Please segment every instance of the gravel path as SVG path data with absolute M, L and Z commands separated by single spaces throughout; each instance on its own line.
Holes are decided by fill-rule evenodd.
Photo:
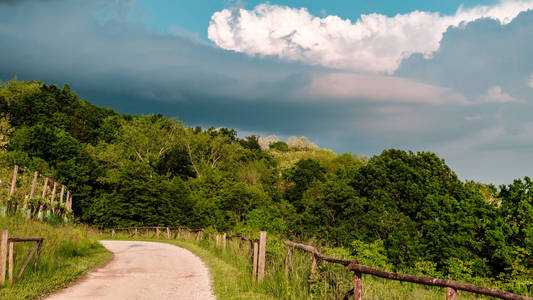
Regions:
M 74 285 L 47 298 L 52 300 L 75 299 L 192 299 L 198 300 L 215 299 L 211 287 L 208 269 L 200 259 L 189 251 L 179 247 L 164 243 L 129 241 L 100 241 L 105 247 L 114 253 L 114 258 L 109 264 L 90 273 L 82 280 Z

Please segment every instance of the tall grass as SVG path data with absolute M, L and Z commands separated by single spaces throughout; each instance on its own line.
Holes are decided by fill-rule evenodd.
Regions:
M 0 299 L 32 299 L 40 297 L 67 286 L 89 270 L 108 261 L 113 256 L 97 240 L 98 236 L 89 227 L 70 224 L 64 224 L 60 222 L 44 223 L 29 220 L 21 216 L 13 216 L 9 217 L 0 217 L 0 229 L 9 229 L 9 237 L 43 237 L 44 239 L 39 259 L 36 273 L 32 273 L 31 265 L 27 267 L 20 280 L 12 284 L 6 283 L 0 290 Z M 17 274 L 34 243 L 15 243 L 14 252 L 14 275 Z

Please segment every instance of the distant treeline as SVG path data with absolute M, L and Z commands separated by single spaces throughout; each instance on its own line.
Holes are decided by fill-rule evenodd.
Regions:
M 220 230 L 264 229 L 293 239 L 310 240 L 334 247 L 343 247 L 377 267 L 395 270 L 407 270 L 432 276 L 474 281 L 478 278 L 492 278 L 518 293 L 533 289 L 533 220 L 532 182 L 528 177 L 497 188 L 492 185 L 461 181 L 442 159 L 429 152 L 415 153 L 391 149 L 371 158 L 360 157 L 352 153 L 339 154 L 322 149 L 302 138 L 284 142 L 271 137 L 263 140 L 254 135 L 241 139 L 235 130 L 224 128 L 189 128 L 177 119 L 170 119 L 160 115 L 139 116 L 120 114 L 79 99 L 66 84 L 63 88 L 31 81 L 22 82 L 14 80 L 2 85 L 0 91 L 0 129 L 1 165 L 7 168 L 17 164 L 25 168 L 50 174 L 73 190 L 75 214 L 81 221 L 104 228 L 138 226 L 185 226 L 196 228 L 212 226 Z

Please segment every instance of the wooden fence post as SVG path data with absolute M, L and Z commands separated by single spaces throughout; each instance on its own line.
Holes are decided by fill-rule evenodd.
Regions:
M 317 273 L 318 262 L 317 261 L 317 257 L 315 253 L 312 253 L 312 257 L 311 272 L 309 279 L 311 283 L 310 284 L 310 288 L 312 289 L 315 285 L 316 282 L 315 282 L 318 278 L 316 273 Z
M 43 187 L 42 196 L 41 198 L 45 199 L 48 186 L 49 178 L 49 177 L 48 175 L 45 179 L 44 185 Z
M 266 245 L 266 240 L 267 232 L 265 231 L 261 231 L 260 233 L 259 248 L 259 254 L 258 259 L 259 257 L 258 264 L 258 281 L 260 282 L 264 279 L 265 275 L 265 271 Z
M 68 201 L 70 197 L 70 192 L 71 191 L 67 190 L 67 195 L 65 201 L 65 205 L 68 210 L 68 206 L 67 208 L 68 204 Z
M 166 227 L 167 237 L 167 239 L 170 239 L 171 237 L 171 233 L 169 227 Z
M 115 235 L 115 229 L 112 229 L 112 233 L 111 231 L 112 235 L 113 238 Z
M 15 165 L 14 168 L 13 176 L 12 181 L 10 192 L 7 204 L 6 205 L 6 211 L 7 209 L 6 215 L 9 210 L 10 210 L 10 206 L 12 206 L 13 205 L 12 198 L 15 192 L 17 179 L 18 171 L 18 165 Z
M 220 236 L 217 234 L 215 237 L 215 244 L 216 248 L 219 248 L 220 244 L 219 246 L 220 242 Z
M 449 300 L 456 300 L 457 291 L 455 289 L 448 287 L 447 290 L 446 299 Z
M 253 245 L 253 265 L 252 276 L 252 280 L 255 281 L 257 277 L 258 262 L 259 246 L 258 242 L 254 240 Z
M 48 175 L 45 179 L 45 180 L 42 193 L 42 198 L 43 202 L 46 196 L 48 185 L 49 180 L 49 176 Z M 37 213 L 37 217 L 40 217 L 40 215 L 43 209 L 43 205 L 42 202 L 39 206 L 38 212 Z
M 51 198 L 50 202 L 51 206 L 51 207 L 52 212 L 55 212 L 55 210 L 53 206 L 55 201 L 56 192 L 57 186 L 58 185 L 57 182 L 54 181 L 54 182 Z
M 73 197 L 71 193 L 69 200 L 68 198 L 68 210 L 71 211 L 72 211 L 72 209 Z
M 43 241 L 42 240 L 38 242 L 39 244 L 39 246 L 38 246 L 34 262 L 33 268 L 33 272 L 36 272 L 37 268 L 38 261 L 40 254 L 42 246 Z
M 15 165 L 14 170 L 12 181 L 10 192 L 10 195 L 8 196 L 12 197 L 14 195 L 16 187 L 16 184 L 18 172 L 18 165 Z
M 362 300 L 362 284 L 361 280 L 362 274 L 359 272 L 354 272 L 354 300 Z
M 291 272 L 292 270 L 292 251 L 290 247 L 289 246 L 287 253 L 285 261 L 285 274 L 287 278 L 290 270 Z
M 160 231 L 159 227 L 156 227 L 156 235 L 159 240 L 160 235 Z
M 2 238 L 0 248 L 0 284 L 4 284 L 5 283 L 6 269 L 8 240 L 8 230 L 2 230 Z
M 35 191 L 38 177 L 38 173 L 36 170 L 34 173 L 34 177 L 32 183 L 32 185 L 30 193 L 30 200 L 34 198 Z M 24 204 L 24 209 L 28 208 L 27 207 L 27 199 Z
M 225 252 L 226 248 L 226 239 L 227 235 L 225 232 L 222 237 L 222 248 Z
M 136 226 L 134 232 L 134 237 L 137 237 L 138 235 L 138 229 Z
M 187 238 L 189 241 L 191 233 L 190 229 L 187 229 Z
M 65 187 L 66 186 L 62 185 L 60 195 L 60 203 L 63 204 L 64 197 Z
M 14 241 L 10 241 L 9 244 L 9 254 L 8 269 L 8 273 L 9 283 L 13 283 L 13 278 L 14 260 Z

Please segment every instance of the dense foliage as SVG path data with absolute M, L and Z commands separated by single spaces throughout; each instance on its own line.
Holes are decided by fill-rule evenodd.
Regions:
M 188 128 L 178 120 L 157 115 L 143 116 L 121 115 L 109 109 L 101 108 L 79 99 L 67 86 L 61 88 L 36 82 L 21 82 L 13 80 L 0 88 L 0 145 L 3 149 L 2 162 L 50 173 L 74 191 L 74 211 L 81 221 L 103 227 L 142 225 L 183 225 L 193 227 L 212 226 L 220 230 L 249 228 L 270 230 L 294 239 L 315 240 L 323 244 L 346 247 L 356 255 L 372 253 L 377 266 L 457 279 L 488 277 L 509 283 L 516 292 L 531 290 L 533 285 L 533 182 L 528 178 L 500 187 L 459 180 L 453 171 L 436 154 L 425 152 L 414 153 L 391 149 L 369 159 L 349 153 L 339 155 L 317 147 L 304 138 L 292 138 L 286 143 L 271 138 L 266 142 L 253 135 L 240 139 L 234 130 L 223 128 L 216 129 Z

